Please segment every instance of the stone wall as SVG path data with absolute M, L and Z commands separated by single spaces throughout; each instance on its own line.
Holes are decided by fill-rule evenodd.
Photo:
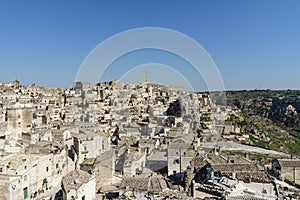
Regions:
M 281 178 L 284 180 L 285 179 L 293 183 L 300 184 L 300 165 L 298 168 L 290 167 L 284 167 L 281 171 Z

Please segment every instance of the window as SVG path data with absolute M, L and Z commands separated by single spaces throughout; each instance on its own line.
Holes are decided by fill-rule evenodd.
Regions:
M 28 195 L 28 188 L 27 187 L 23 189 L 24 199 L 27 199 Z
M 85 196 L 86 195 L 82 196 L 82 200 L 85 200 Z
M 48 165 L 46 168 L 46 172 L 50 171 L 49 170 Z
M 57 162 L 56 166 L 56 170 L 59 166 L 59 165 Z
M 180 161 L 181 160 L 177 159 L 176 160 L 175 159 L 173 163 L 176 164 L 180 164 Z

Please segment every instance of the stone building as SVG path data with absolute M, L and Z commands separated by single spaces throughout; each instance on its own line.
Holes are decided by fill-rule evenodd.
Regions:
M 29 132 L 32 127 L 33 117 L 33 113 L 32 108 L 8 108 L 7 111 L 7 119 L 8 119 L 7 123 L 8 131 L 11 132 L 17 133 L 24 132 Z M 20 139 L 22 138 L 17 138 L 21 135 L 17 136 L 17 134 L 15 139 Z
M 286 159 L 274 159 L 272 162 L 272 169 L 275 175 L 279 178 L 283 180 L 285 180 L 294 184 L 300 185 L 300 160 Z
M 45 193 L 50 191 L 54 196 L 61 184 L 61 178 L 66 171 L 66 167 L 65 162 L 66 154 L 65 150 L 53 154 L 50 153 L 45 155 L 40 153 L 12 154 L 1 158 L 0 175 L 0 199 L 6 200 L 13 199 L 26 199 L 44 196 Z
M 259 183 L 269 183 L 270 180 L 266 173 L 256 165 L 249 160 L 241 156 L 230 156 L 210 154 L 206 154 L 204 155 L 200 155 L 196 157 L 193 161 L 193 166 L 195 171 L 200 172 L 202 168 L 208 164 L 212 167 L 213 171 L 217 173 L 220 172 L 224 176 L 228 177 L 234 180 L 240 180 L 246 183 L 254 182 Z
M 92 200 L 94 199 L 96 195 L 96 191 L 95 190 L 96 184 L 95 175 L 81 170 L 75 170 L 70 172 L 70 173 L 63 177 L 62 182 L 62 187 L 65 194 L 64 196 L 66 200 L 72 199 L 73 200 Z
M 78 164 L 80 164 L 86 159 L 91 158 L 95 158 L 102 153 L 102 138 L 99 134 L 95 133 L 91 134 L 86 134 L 82 132 L 80 134 L 73 136 L 74 140 L 74 144 L 75 150 L 77 154 L 78 158 Z
M 120 154 L 116 161 L 116 171 L 127 176 L 133 176 L 137 175 L 141 173 L 146 164 L 146 154 L 145 149 L 130 147 L 128 147 L 124 152 Z
M 96 191 L 99 191 L 103 186 L 112 184 L 113 175 L 115 172 L 115 154 L 113 150 L 111 150 L 103 153 L 95 158 L 86 159 L 80 166 L 80 169 L 87 172 L 91 173 L 95 173 L 96 181 Z
M 176 174 L 178 173 L 180 174 L 184 172 L 190 164 L 190 163 L 194 157 L 195 153 L 195 151 L 192 144 L 180 142 L 179 141 L 177 142 L 170 142 L 169 144 L 167 153 L 168 157 L 168 175 Z

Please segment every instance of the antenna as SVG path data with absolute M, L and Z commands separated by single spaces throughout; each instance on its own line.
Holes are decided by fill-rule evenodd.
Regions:
M 146 71 L 145 76 L 145 82 L 148 83 L 148 71 Z

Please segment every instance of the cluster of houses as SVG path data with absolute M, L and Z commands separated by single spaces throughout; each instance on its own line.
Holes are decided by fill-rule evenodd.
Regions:
M 95 85 L 83 82 L 75 82 L 72 88 L 48 88 L 35 85 L 24 86 L 17 80 L 12 83 L 0 83 L 0 199 L 6 200 L 33 199 L 71 199 L 82 200 L 107 199 L 200 199 L 210 195 L 225 198 L 242 195 L 254 195 L 241 188 L 241 182 L 247 184 L 256 183 L 272 185 L 272 180 L 265 170 L 252 161 L 238 156 L 232 157 L 201 148 L 202 142 L 213 142 L 226 132 L 239 132 L 239 128 L 220 122 L 236 110 L 224 111 L 212 102 L 209 93 L 184 92 L 182 88 L 178 87 L 149 84 L 147 79 L 140 84 L 129 84 L 118 81 L 105 82 Z M 280 160 L 273 160 L 272 169 L 277 180 L 288 180 L 293 187 L 290 195 L 296 195 L 300 183 L 299 160 L 290 159 Z M 279 194 L 279 188 L 276 192 L 265 192 L 269 199 L 275 199 Z

